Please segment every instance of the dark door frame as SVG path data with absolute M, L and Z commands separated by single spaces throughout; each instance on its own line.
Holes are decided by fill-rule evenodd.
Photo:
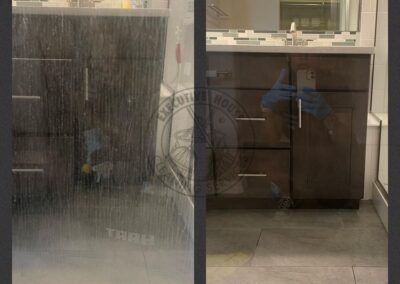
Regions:
M 11 168 L 12 153 L 11 148 L 11 78 L 12 71 L 11 66 L 12 47 L 11 36 L 11 0 L 4 0 L 0 2 L 0 283 L 11 283 L 11 265 L 12 261 L 11 236 L 11 183 L 12 179 Z

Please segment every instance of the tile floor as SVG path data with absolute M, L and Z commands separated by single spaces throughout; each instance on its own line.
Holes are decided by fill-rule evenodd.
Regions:
M 264 210 L 214 210 L 209 212 L 207 219 L 207 284 L 248 284 L 315 284 L 348 284 L 387 284 L 387 234 L 370 202 L 363 202 L 360 210 L 292 210 L 286 211 Z
M 61 201 L 61 205 L 53 201 L 42 201 L 37 204 L 28 204 L 13 209 L 13 284 L 19 284 L 133 284 L 184 284 L 191 283 L 193 276 L 193 241 L 186 231 L 175 209 L 173 199 L 167 199 L 165 194 L 148 194 L 133 188 L 106 193 L 94 191 L 78 191 L 72 196 Z

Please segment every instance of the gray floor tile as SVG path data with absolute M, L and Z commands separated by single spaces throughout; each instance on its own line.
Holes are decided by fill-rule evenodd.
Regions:
M 340 214 L 343 220 L 344 227 L 353 228 L 381 228 L 383 227 L 382 223 L 377 214 L 372 202 L 366 201 L 362 202 L 359 210 L 339 210 Z
M 147 270 L 143 262 L 132 261 L 134 257 L 120 259 L 120 256 L 109 256 L 109 258 L 103 259 L 84 258 L 78 254 L 75 256 L 63 257 L 59 256 L 55 257 L 51 257 L 43 255 L 30 255 L 26 254 L 22 255 L 19 253 L 13 257 L 24 258 L 26 263 L 13 270 L 13 283 L 20 284 L 68 284 L 72 283 L 81 284 L 107 284 L 111 283 L 128 284 L 132 283 L 132 279 L 144 284 L 148 283 Z M 102 267 L 107 269 L 98 269 Z
M 354 277 L 351 267 L 347 268 L 309 267 L 229 267 L 213 267 L 207 269 L 207 284 L 289 284 L 354 284 Z
M 292 228 L 315 227 L 339 228 L 343 226 L 343 223 L 341 213 L 337 210 L 214 210 L 207 213 L 207 229 L 221 229 L 256 228 L 260 229 L 265 228 Z
M 385 267 L 354 267 L 354 274 L 356 279 L 356 283 L 359 284 L 387 284 L 388 282 L 388 269 Z
M 290 210 L 286 211 L 278 211 L 276 215 L 276 221 L 278 224 L 277 228 L 339 228 L 343 227 L 342 215 L 336 210 Z
M 235 230 L 229 229 L 231 230 L 207 230 L 207 266 L 245 266 L 250 264 L 250 261 L 254 254 L 261 231 L 256 229 L 243 229 Z
M 14 213 L 13 220 L 13 283 L 18 284 L 121 284 L 137 284 L 161 283 L 158 279 L 163 279 L 165 283 L 186 284 L 193 280 L 193 275 L 186 277 L 186 273 L 193 273 L 193 243 L 190 236 L 183 229 L 180 217 L 164 199 L 156 195 L 137 194 L 128 190 L 127 193 L 115 192 L 101 194 L 94 192 L 79 192 L 61 207 L 49 202 L 40 206 L 24 207 Z
M 275 222 L 276 210 L 212 210 L 207 213 L 207 229 L 228 229 L 251 228 L 260 229 L 266 227 L 270 227 L 274 225 L 276 221 Z
M 252 261 L 252 266 L 332 266 L 337 267 L 350 266 L 383 266 L 387 265 L 387 237 L 386 232 L 382 229 L 328 229 L 324 228 L 310 229 L 301 229 L 285 228 L 283 229 L 266 229 L 262 231 L 261 238 L 254 257 Z
M 193 269 L 192 268 L 190 269 L 186 269 L 186 271 L 178 271 L 171 269 L 168 271 L 157 271 L 153 270 L 149 271 L 148 275 L 150 282 L 150 284 L 188 284 L 193 283 L 194 275 Z

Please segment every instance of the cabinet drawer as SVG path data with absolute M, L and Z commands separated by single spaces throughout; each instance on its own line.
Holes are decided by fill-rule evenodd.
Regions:
M 18 202 L 24 200 L 38 200 L 46 198 L 48 186 L 47 185 L 47 181 L 43 170 L 37 168 L 35 169 L 13 169 L 13 183 L 12 194 L 13 202 Z
M 286 55 L 276 54 L 271 54 L 267 55 L 263 54 L 233 53 L 218 53 L 210 52 L 207 54 L 208 60 L 208 69 L 207 73 L 208 79 L 208 85 L 211 87 L 234 88 L 249 88 L 270 89 L 278 79 L 282 69 L 288 70 L 288 63 Z M 288 76 L 282 80 L 282 83 L 288 83 Z
M 228 149 L 220 149 L 215 151 L 215 165 L 217 193 L 221 195 L 229 195 L 247 197 L 283 198 L 289 196 L 290 188 L 290 151 L 286 150 L 250 150 Z
M 13 137 L 13 170 L 14 179 L 20 182 L 18 188 L 15 189 L 16 192 L 24 192 L 27 190 L 19 187 L 24 187 L 32 188 L 36 183 L 41 185 L 45 180 L 46 186 L 50 192 L 55 193 L 67 192 L 72 189 L 74 163 L 74 143 L 73 138 L 59 138 L 37 137 Z M 33 184 L 28 184 L 28 180 L 34 180 Z M 43 192 L 42 187 L 37 191 Z
M 155 59 L 163 60 L 165 52 L 165 44 L 166 36 L 167 18 L 161 17 L 82 17 L 77 20 L 78 29 L 82 45 L 87 57 L 98 59 L 113 58 L 126 59 L 130 58 Z
M 13 132 L 19 134 L 34 133 L 68 134 L 72 133 L 73 125 L 73 112 L 72 92 L 73 88 L 72 65 L 71 61 L 33 60 L 13 60 Z
M 315 84 L 315 89 L 319 91 L 367 91 L 369 88 L 370 66 L 370 55 L 293 55 L 291 58 L 291 71 L 293 80 L 292 84 L 295 86 L 305 86 L 310 87 Z M 305 80 L 299 74 L 299 70 L 311 70 L 315 76 L 314 82 L 309 86 L 309 83 L 300 82 Z
M 75 50 L 74 37 L 76 36 L 71 19 L 74 18 L 61 15 L 35 15 L 26 13 L 22 14 L 13 13 L 12 20 L 12 32 L 13 36 L 12 41 L 13 57 L 34 58 L 71 58 L 73 55 Z
M 289 100 L 274 103 L 269 109 L 261 107 L 263 97 L 270 95 L 267 91 L 247 90 L 215 90 L 211 92 L 211 100 L 212 100 L 210 112 L 213 141 L 215 147 L 230 147 L 265 148 L 270 147 L 275 148 L 290 147 L 290 128 L 289 124 L 290 104 Z M 236 111 L 229 111 L 234 108 Z

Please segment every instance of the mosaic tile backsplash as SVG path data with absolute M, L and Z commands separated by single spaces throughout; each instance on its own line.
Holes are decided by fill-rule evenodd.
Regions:
M 291 32 L 285 31 L 269 31 L 249 30 L 215 29 L 211 29 L 207 31 L 207 45 L 246 45 L 269 46 L 283 46 L 287 45 L 291 46 L 293 41 Z M 316 32 L 298 31 L 297 33 L 296 46 L 356 46 L 359 41 L 359 33 L 355 32 Z

